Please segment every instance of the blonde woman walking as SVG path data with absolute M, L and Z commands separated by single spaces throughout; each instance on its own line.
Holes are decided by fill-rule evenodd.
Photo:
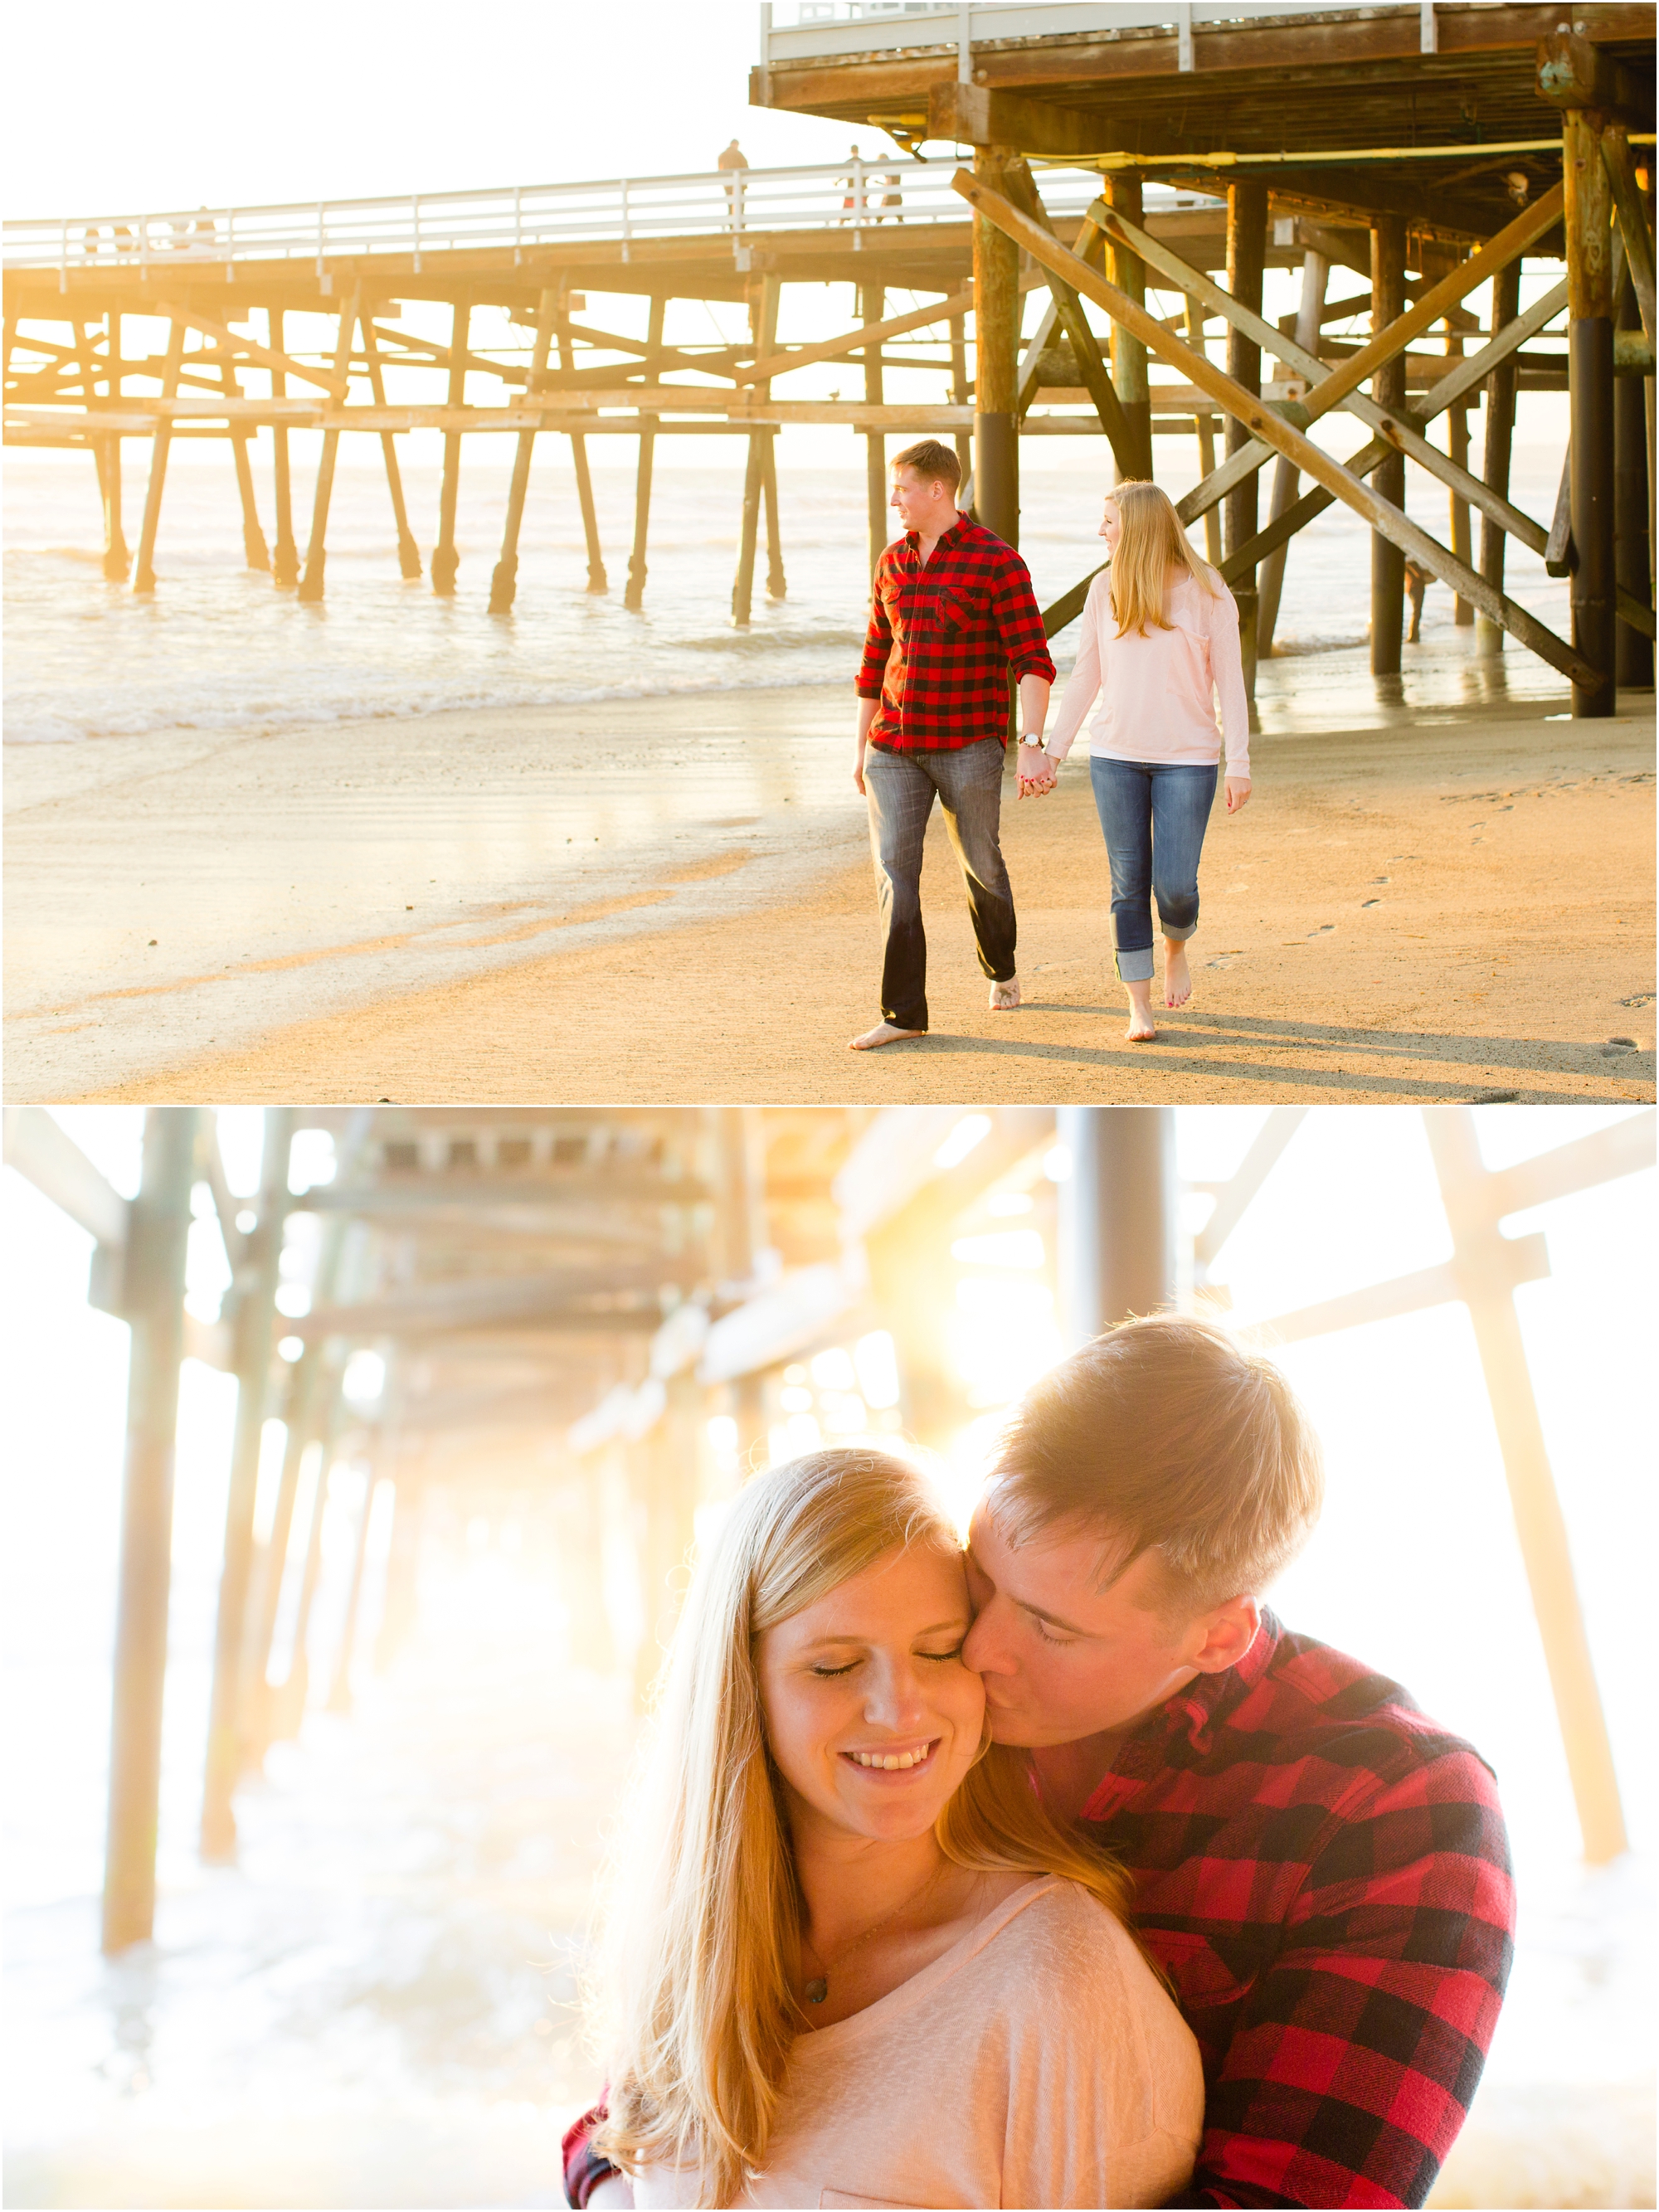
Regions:
M 1187 1004 L 1192 992 L 1186 945 L 1198 927 L 1198 866 L 1225 744 L 1225 809 L 1236 814 L 1249 797 L 1249 719 L 1236 602 L 1218 575 L 1192 551 L 1168 495 L 1150 482 L 1130 480 L 1106 496 L 1102 529 L 1110 561 L 1091 586 L 1081 619 L 1083 634 L 1053 733 L 1033 763 L 1021 754 L 1019 793 L 1034 796 L 1053 788 L 1056 769 L 1098 698 L 1088 741 L 1091 783 L 1108 851 L 1116 971 L 1132 1001 L 1127 1039 L 1145 1042 L 1158 1035 L 1151 1003 L 1154 969 L 1152 904 L 1155 898 L 1164 944 L 1164 1005 L 1171 1010 Z
M 983 1684 L 961 1656 L 971 1619 L 962 1546 L 918 1470 L 880 1451 L 844 1446 L 772 1468 L 743 1492 L 696 1577 L 674 1642 L 652 1757 L 629 1814 L 611 1926 L 608 2107 L 577 2124 L 586 2160 L 611 2162 L 579 2192 L 587 2206 L 887 2205 L 1128 2206 L 1166 2203 L 1190 2174 L 1203 2118 L 1198 2045 L 1124 1924 L 1130 1884 L 1114 1863 L 1049 1817 L 1033 1786 L 1027 1753 L 988 1745 Z

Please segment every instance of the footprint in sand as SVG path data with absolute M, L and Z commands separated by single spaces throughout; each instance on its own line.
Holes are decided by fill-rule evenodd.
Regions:
M 1362 909 L 1378 907 L 1383 902 L 1379 899 L 1373 898 L 1360 902 Z

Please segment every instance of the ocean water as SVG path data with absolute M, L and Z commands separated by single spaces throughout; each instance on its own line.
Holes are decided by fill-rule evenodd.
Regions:
M 458 592 L 448 600 L 399 577 L 387 489 L 379 461 L 343 455 L 330 515 L 326 599 L 307 605 L 244 566 L 240 512 L 228 447 L 180 445 L 170 462 L 151 598 L 102 579 L 100 510 L 90 459 L 13 452 L 5 455 L 4 736 L 9 743 L 46 743 L 202 730 L 264 734 L 331 721 L 746 688 L 851 682 L 861 640 L 866 588 L 862 468 L 792 469 L 781 441 L 779 500 L 787 596 L 768 601 L 763 549 L 750 628 L 734 629 L 730 611 L 741 501 L 741 442 L 722 440 L 720 462 L 658 462 L 643 611 L 623 606 L 635 495 L 629 441 L 596 437 L 589 447 L 610 591 L 591 595 L 568 451 L 546 440 L 536 460 L 520 542 L 518 600 L 510 617 L 487 613 L 511 459 L 509 440 L 477 441 L 459 480 Z M 1275 659 L 1262 672 L 1263 727 L 1369 718 L 1380 696 L 1365 668 L 1370 536 L 1339 504 L 1291 544 Z M 1097 565 L 1105 451 L 1101 441 L 1028 444 L 1023 483 L 1022 548 L 1044 604 Z M 1464 695 L 1471 632 L 1453 630 L 1450 594 L 1434 586 L 1425 609 L 1419 692 L 1409 669 L 1404 698 L 1427 706 Z M 1565 635 L 1567 587 L 1544 576 L 1540 561 L 1511 547 L 1510 592 Z M 1552 512 L 1559 452 L 1543 445 L 1517 447 L 1514 496 L 1534 516 Z M 439 472 L 416 459 L 404 468 L 411 520 L 424 560 L 435 537 Z M 1555 672 L 1511 645 L 1500 678 L 1511 696 L 1562 690 Z M 295 519 L 302 548 L 308 526 L 316 441 L 295 438 Z M 1195 444 L 1160 441 L 1159 471 L 1177 496 L 1199 474 Z M 1445 495 L 1414 471 L 1410 510 L 1435 535 L 1447 535 Z M 125 487 L 127 535 L 136 543 L 148 457 L 129 442 Z M 253 448 L 256 485 L 267 536 L 274 536 L 269 447 Z M 1069 666 L 1071 639 L 1061 635 L 1055 657 Z M 1308 656 L 1333 656 L 1317 678 Z

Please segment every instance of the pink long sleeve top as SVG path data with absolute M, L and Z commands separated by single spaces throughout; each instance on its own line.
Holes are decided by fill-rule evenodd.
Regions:
M 1047 749 L 1057 758 L 1064 758 L 1097 698 L 1100 705 L 1088 728 L 1086 750 L 1091 755 L 1143 763 L 1213 765 L 1219 762 L 1224 737 L 1226 775 L 1249 779 L 1249 710 L 1243 677 L 1237 605 L 1231 591 L 1216 577 L 1213 592 L 1185 574 L 1167 592 L 1164 612 L 1172 627 L 1119 635 L 1109 593 L 1109 571 L 1103 570 L 1094 578 L 1083 610 L 1079 647 Z

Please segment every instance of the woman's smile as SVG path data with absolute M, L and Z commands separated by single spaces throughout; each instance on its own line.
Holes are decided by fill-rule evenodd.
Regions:
M 914 1775 L 929 1764 L 939 1740 L 936 1737 L 900 1746 L 884 1745 L 866 1748 L 844 1750 L 838 1755 L 863 1772 L 880 1776 L 884 1782 L 889 1775 Z

